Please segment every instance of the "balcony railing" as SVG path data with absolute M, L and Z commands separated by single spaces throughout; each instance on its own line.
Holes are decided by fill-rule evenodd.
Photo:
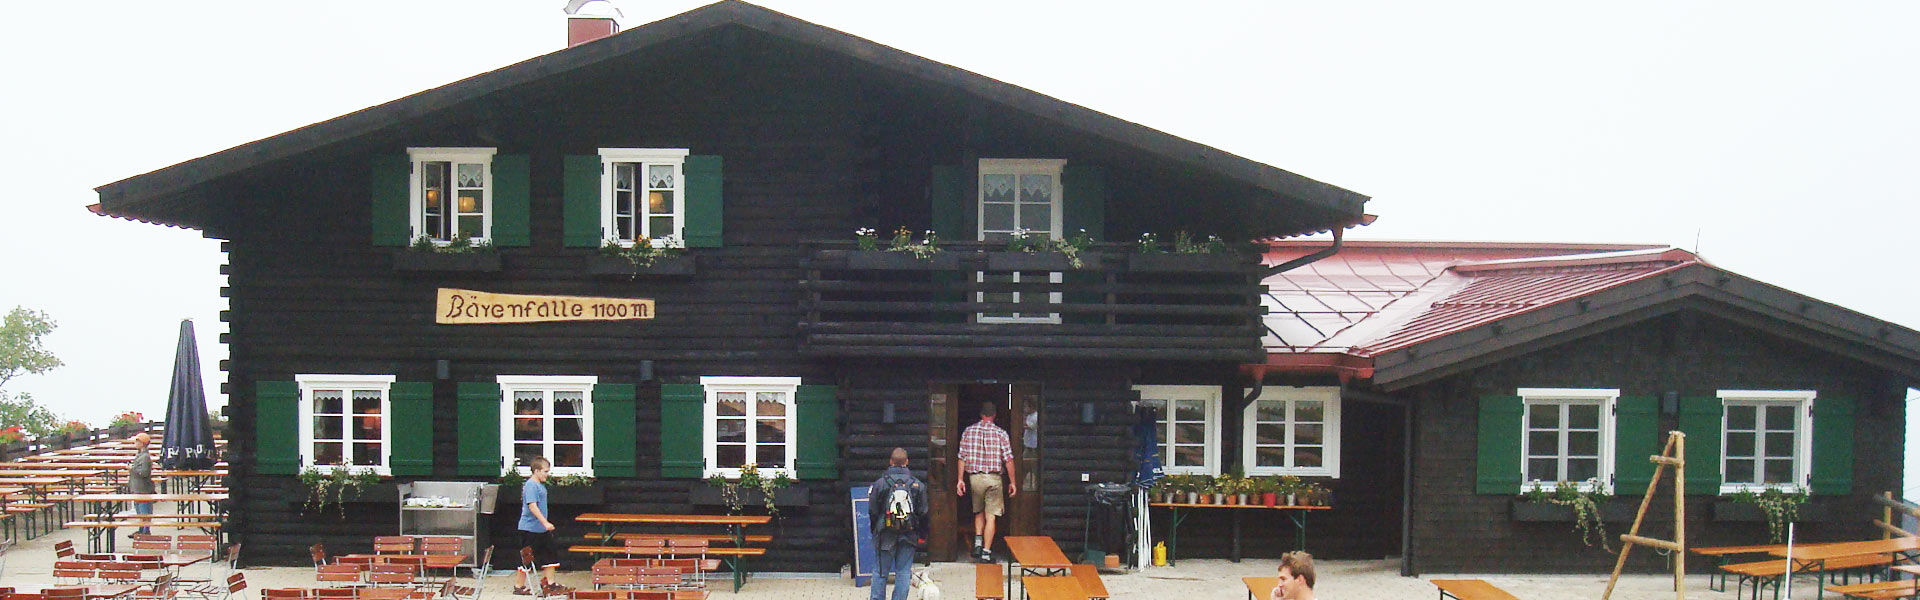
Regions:
M 861 251 L 851 242 L 808 242 L 804 258 L 802 352 L 820 356 L 959 358 L 1037 358 L 1191 360 L 1256 362 L 1261 359 L 1260 266 L 1251 255 L 1135 253 L 1126 245 L 1098 245 L 1081 253 L 1077 268 L 1061 253 L 1010 252 L 998 244 L 944 243 L 933 257 L 919 258 L 905 252 Z

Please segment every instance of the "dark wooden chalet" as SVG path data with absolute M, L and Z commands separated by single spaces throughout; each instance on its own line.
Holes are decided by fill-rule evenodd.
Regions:
M 1264 361 L 1260 266 L 1253 256 L 1135 253 L 1138 236 L 1183 231 L 1241 241 L 1326 230 L 1361 221 L 1364 196 L 746 3 L 723 2 L 472 78 L 98 188 L 98 214 L 191 228 L 223 241 L 230 409 L 234 536 L 253 562 L 300 564 L 312 542 L 353 551 L 397 526 L 390 486 L 351 498 L 346 517 L 303 512 L 302 468 L 346 462 L 393 480 L 494 480 L 520 455 L 549 455 L 562 473 L 596 476 L 593 487 L 556 498 L 563 540 L 585 533 L 569 516 L 585 511 L 666 513 L 722 510 L 701 502 L 702 478 L 750 463 L 793 474 L 802 493 L 786 499 L 763 570 L 832 571 L 849 561 L 846 490 L 877 477 L 888 449 L 902 445 L 936 488 L 934 557 L 953 557 L 969 525 L 947 489 L 958 433 L 980 403 L 996 402 L 1016 442 L 1023 484 L 1004 531 L 1051 534 L 1072 551 L 1082 538 L 1083 481 L 1125 481 L 1132 470 L 1129 429 L 1142 385 L 1240 390 L 1244 366 Z M 605 303 L 632 318 L 443 325 L 450 291 L 653 301 Z M 1055 239 L 1085 231 L 1095 242 L 1073 266 L 1061 254 L 1007 252 L 1007 237 L 1017 228 Z M 854 229 L 877 228 L 882 249 L 903 225 L 915 240 L 937 230 L 940 252 L 929 258 L 857 249 Z M 633 246 L 647 238 L 678 238 L 685 254 L 635 262 L 602 255 L 602 245 Z M 557 318 L 543 301 L 511 299 L 458 317 Z M 498 515 L 496 531 L 511 531 L 511 508 Z
M 1403 557 L 1405 573 L 1506 572 L 1607 572 L 1616 555 L 1582 543 L 1567 509 L 1519 501 L 1522 490 L 1572 480 L 1616 494 L 1601 510 L 1610 537 L 1626 531 L 1654 470 L 1646 457 L 1660 452 L 1668 430 L 1686 433 L 1688 540 L 1692 546 L 1768 544 L 1768 532 L 1754 507 L 1729 498 L 1743 489 L 1785 488 L 1811 492 L 1799 511 L 1798 540 L 1809 542 L 1878 538 L 1880 510 L 1871 497 L 1902 489 L 1906 390 L 1920 382 L 1920 332 L 1741 276 L 1681 250 L 1661 246 L 1432 242 L 1349 242 L 1336 256 L 1268 279 L 1267 360 L 1247 369 L 1265 384 L 1256 402 L 1285 402 L 1322 389 L 1339 401 L 1343 477 L 1332 483 L 1342 509 L 1324 523 L 1333 547 Z M 1671 495 L 1656 500 L 1643 535 L 1672 540 Z M 1273 243 L 1272 263 L 1317 251 L 1325 242 Z M 1651 572 L 1668 568 L 1662 556 L 1643 546 L 1634 553 L 1632 568 Z M 1223 436 L 1225 457 L 1242 453 L 1237 436 Z M 1236 411 L 1226 411 L 1225 429 L 1240 430 Z M 1221 523 L 1195 523 L 1199 539 Z

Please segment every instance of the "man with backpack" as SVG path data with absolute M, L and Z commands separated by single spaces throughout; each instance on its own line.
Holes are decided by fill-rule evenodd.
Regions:
M 894 448 L 891 453 L 888 470 L 869 487 L 869 515 L 876 552 L 876 562 L 871 581 L 871 600 L 884 600 L 889 575 L 893 576 L 894 588 L 891 600 L 906 600 L 911 584 L 916 549 L 924 543 L 928 499 L 925 485 L 908 470 L 908 457 L 904 448 Z

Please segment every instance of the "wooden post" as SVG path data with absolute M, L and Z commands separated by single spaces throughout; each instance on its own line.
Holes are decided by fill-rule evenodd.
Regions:
M 1673 457 L 1681 460 L 1675 465 L 1674 488 L 1675 526 L 1675 542 L 1677 547 L 1672 554 L 1674 561 L 1674 579 L 1677 600 L 1684 600 L 1686 594 L 1685 575 L 1686 539 L 1685 483 L 1686 479 L 1685 452 L 1685 433 L 1680 431 L 1672 431 L 1669 438 L 1673 443 Z
M 1883 514 L 1882 523 L 1891 525 L 1894 521 L 1892 508 L 1890 503 L 1892 499 L 1892 495 L 1890 491 L 1884 491 L 1883 498 L 1889 502 L 1883 504 Z M 1883 527 L 1883 539 L 1891 539 L 1892 535 L 1891 531 L 1885 531 Z

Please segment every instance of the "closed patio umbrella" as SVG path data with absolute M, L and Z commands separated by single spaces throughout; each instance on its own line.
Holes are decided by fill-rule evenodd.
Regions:
M 163 443 L 161 451 L 161 464 L 168 469 L 200 470 L 210 469 L 215 462 L 213 433 L 206 406 L 205 393 L 192 320 L 183 318 L 177 345 L 175 362 L 170 385 Z

